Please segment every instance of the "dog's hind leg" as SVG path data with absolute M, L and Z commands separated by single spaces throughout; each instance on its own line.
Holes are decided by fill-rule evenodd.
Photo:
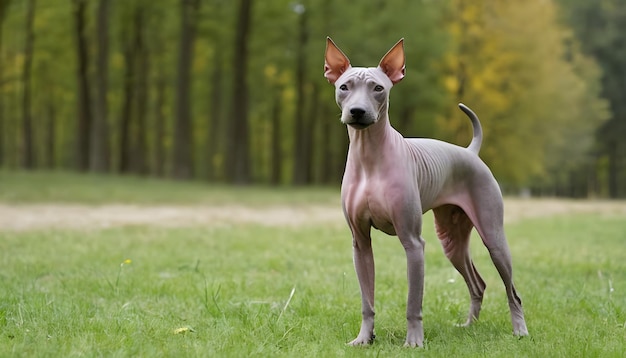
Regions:
M 487 286 L 476 269 L 470 256 L 469 247 L 469 243 L 470 235 L 473 225 L 466 213 L 459 207 L 455 205 L 445 205 L 434 209 L 433 210 L 435 218 L 436 230 L 445 254 L 456 269 L 463 276 L 468 288 L 471 301 L 467 320 L 462 326 L 469 326 L 473 321 L 478 319 L 482 303 L 484 291 Z
M 503 225 L 503 205 L 501 200 L 494 200 L 488 205 L 483 205 L 475 206 L 469 209 L 475 211 L 470 215 L 475 226 L 490 254 L 490 256 L 504 284 L 507 295 L 514 335 L 521 336 L 528 335 L 522 307 L 522 302 L 516 291 L 513 279 L 512 259 L 508 244 L 505 235 Z M 489 197 L 493 198 L 500 195 L 496 185 L 491 192 L 485 191 L 481 192 L 481 198 Z

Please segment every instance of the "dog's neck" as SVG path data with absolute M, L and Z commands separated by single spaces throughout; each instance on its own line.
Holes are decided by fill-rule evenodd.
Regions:
M 348 135 L 350 140 L 348 156 L 348 164 L 356 167 L 367 172 L 383 168 L 393 161 L 386 159 L 395 151 L 402 147 L 398 142 L 403 140 L 402 135 L 391 126 L 389 122 L 388 113 L 384 112 L 376 123 L 364 129 L 357 129 L 347 126 Z

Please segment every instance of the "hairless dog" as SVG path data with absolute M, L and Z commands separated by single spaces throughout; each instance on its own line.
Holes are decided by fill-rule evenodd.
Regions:
M 352 67 L 343 52 L 328 37 L 325 58 L 325 78 L 336 87 L 336 100 L 341 110 L 341 122 L 347 125 L 350 142 L 341 191 L 343 211 L 352 233 L 354 262 L 362 297 L 362 321 L 359 334 L 350 345 L 368 345 L 374 338 L 374 293 L 375 271 L 370 232 L 372 227 L 391 235 L 397 235 L 406 252 L 408 284 L 406 347 L 423 346 L 424 340 L 422 317 L 422 307 L 424 280 L 424 241 L 422 237 L 422 213 L 433 209 L 437 234 L 447 257 L 464 279 L 468 287 L 471 301 L 465 326 L 478 318 L 486 285 L 474 266 L 469 251 L 470 232 L 475 226 L 503 281 L 507 294 L 514 334 L 520 336 L 528 335 L 521 303 L 513 284 L 511 257 L 503 228 L 503 204 L 500 189 L 490 170 L 478 156 L 482 140 L 481 125 L 476 115 L 466 106 L 458 104 L 471 120 L 474 133 L 472 141 L 467 148 L 432 139 L 406 139 L 390 125 L 388 116 L 389 92 L 393 85 L 401 81 L 405 74 L 405 60 L 403 40 L 399 41 L 382 59 L 377 67 Z

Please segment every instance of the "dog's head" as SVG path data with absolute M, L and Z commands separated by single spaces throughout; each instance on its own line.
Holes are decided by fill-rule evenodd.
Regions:
M 389 92 L 393 85 L 401 81 L 405 74 L 405 59 L 403 43 L 403 39 L 397 42 L 383 57 L 377 67 L 352 67 L 348 58 L 335 44 L 331 39 L 327 38 L 325 57 L 324 75 L 330 83 L 336 87 L 336 101 L 342 111 L 341 122 L 356 129 L 364 129 L 377 122 L 382 116 L 387 115 Z

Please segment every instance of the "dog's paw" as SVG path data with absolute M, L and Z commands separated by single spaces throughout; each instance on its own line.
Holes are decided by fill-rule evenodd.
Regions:
M 373 342 L 375 338 L 375 334 L 370 334 L 372 335 L 360 335 L 356 338 L 347 344 L 351 346 L 364 346 L 369 345 Z
M 404 344 L 404 347 L 411 348 L 423 348 L 423 343 L 422 341 L 414 340 L 410 340 L 412 341 L 407 340 Z
M 456 327 L 465 328 L 470 326 L 478 320 L 478 319 L 473 316 L 471 316 L 463 323 L 456 323 L 455 325 Z
M 412 332 L 414 333 L 409 332 L 407 335 L 406 340 L 404 344 L 404 347 L 413 348 L 422 348 L 424 339 L 423 340 L 423 335 L 418 332 Z
M 514 336 L 520 337 L 528 336 L 529 334 L 527 329 L 525 325 L 520 327 L 515 328 L 513 332 Z

